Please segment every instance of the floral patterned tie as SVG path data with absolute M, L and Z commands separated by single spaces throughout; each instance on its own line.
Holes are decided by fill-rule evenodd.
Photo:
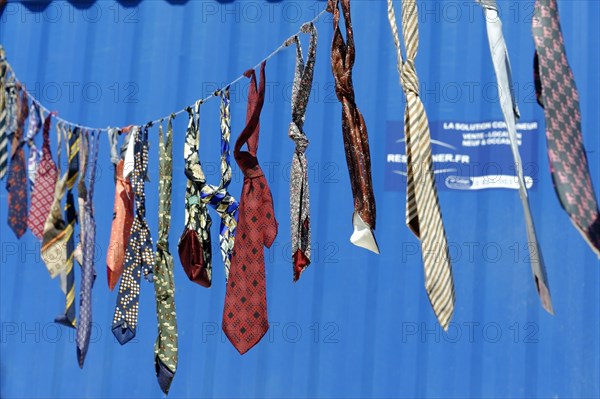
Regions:
M 199 140 L 198 113 L 201 102 L 196 102 L 194 111 L 188 107 L 189 120 L 184 147 L 185 173 L 188 179 L 186 190 L 185 223 L 185 228 L 178 245 L 178 251 L 181 263 L 189 279 L 198 284 L 205 287 L 210 287 L 212 282 L 212 259 L 210 229 L 212 222 L 206 204 L 200 200 L 201 185 L 206 181 L 200 165 L 198 153 Z
M 112 330 L 116 338 L 122 345 L 134 338 L 136 334 L 139 308 L 140 281 L 142 272 L 146 280 L 152 282 L 154 258 L 153 245 L 145 214 L 145 180 L 148 164 L 148 154 L 147 129 L 142 133 L 139 127 L 134 127 L 129 145 L 134 145 L 135 163 L 131 177 L 132 185 L 135 198 L 136 214 L 132 225 L 130 237 L 125 256 L 125 262 L 123 274 L 120 284 L 113 321 Z
M 24 140 L 27 144 L 29 149 L 29 154 L 27 162 L 27 168 L 29 181 L 31 181 L 32 191 L 35 183 L 38 165 L 42 155 L 42 151 L 38 149 L 34 140 L 41 128 L 42 124 L 42 117 L 41 112 L 37 103 L 32 102 L 29 112 L 29 119 L 28 130 Z
M 536 49 L 534 70 L 539 76 L 536 87 L 538 94 L 538 101 L 544 109 L 546 120 L 546 132 L 549 162 L 555 190 L 562 206 L 575 226 L 595 253 L 600 257 L 600 215 L 596 198 L 591 179 L 581 131 L 581 119 L 578 94 L 572 72 L 567 61 L 556 0 L 536 0 L 532 22 L 532 30 Z
M 167 395 L 177 369 L 178 353 L 178 338 L 175 299 L 174 274 L 174 261 L 169 249 L 169 234 L 171 214 L 172 172 L 172 116 L 168 122 L 165 139 L 162 128 L 160 125 L 159 150 L 159 174 L 160 178 L 159 185 L 159 233 L 156 251 L 156 261 L 154 271 L 154 281 L 158 326 L 158 334 L 154 345 L 155 361 L 155 369 L 158 381 L 162 391 Z
M 302 273 L 310 263 L 311 252 L 310 215 L 310 202 L 308 179 L 308 165 L 305 152 L 309 142 L 303 130 L 306 109 L 312 86 L 317 43 L 317 32 L 313 22 L 301 26 L 301 32 L 310 34 L 310 40 L 306 63 L 304 62 L 299 38 L 296 34 L 287 44 L 295 43 L 297 48 L 296 65 L 291 104 L 292 110 L 292 122 L 290 123 L 288 136 L 294 141 L 296 146 L 292 161 L 290 175 L 290 214 L 291 244 L 293 267 L 293 282 L 297 281 Z
M 230 274 L 227 284 L 222 326 L 223 330 L 230 341 L 242 355 L 259 342 L 269 328 L 267 309 L 264 255 L 264 246 L 270 247 L 277 236 L 278 224 L 275 218 L 272 196 L 263 172 L 259 166 L 257 156 L 259 133 L 259 118 L 264 103 L 265 83 L 265 61 L 261 66 L 261 81 L 257 92 L 255 70 L 246 71 L 245 76 L 251 77 L 249 93 L 246 126 L 236 141 L 234 152 L 235 159 L 244 175 L 244 179 L 240 201 L 236 242 L 233 253 Z M 240 151 L 243 144 L 247 144 L 248 151 Z

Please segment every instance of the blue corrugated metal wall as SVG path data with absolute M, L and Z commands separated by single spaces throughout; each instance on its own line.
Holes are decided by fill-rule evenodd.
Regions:
M 600 266 L 561 208 L 551 185 L 543 134 L 537 138 L 538 188 L 531 192 L 531 203 L 550 280 L 556 316 L 546 315 L 538 302 L 526 257 L 526 236 L 517 191 L 495 190 L 472 193 L 445 191 L 439 194 L 449 241 L 453 244 L 457 307 L 448 336 L 437 326 L 423 287 L 422 266 L 416 240 L 404 224 L 404 193 L 383 191 L 386 122 L 402 120 L 404 103 L 383 1 L 352 1 L 357 54 L 354 79 L 358 103 L 369 127 L 378 215 L 376 234 L 382 251 L 379 257 L 350 244 L 352 202 L 340 131 L 340 108 L 334 93 L 329 58 L 332 29 L 329 14 L 317 23 L 319 38 L 315 84 L 305 123 L 309 136 L 314 262 L 298 284 L 292 285 L 289 249 L 288 176 L 293 144 L 287 137 L 295 51 L 287 49 L 267 64 L 268 95 L 263 115 L 259 157 L 271 183 L 280 230 L 273 248 L 267 251 L 268 304 L 271 329 L 260 344 L 242 358 L 220 332 L 224 290 L 221 262 L 216 262 L 213 288 L 206 290 L 189 282 L 176 259 L 176 297 L 180 343 L 180 365 L 170 397 L 545 397 L 588 398 L 600 396 Z M 20 78 L 48 107 L 59 110 L 62 117 L 93 126 L 139 124 L 182 107 L 231 80 L 258 61 L 324 7 L 326 2 L 158 1 L 123 3 L 99 1 L 82 5 L 56 1 L 46 5 L 9 3 L 0 20 L 0 41 Z M 142 284 L 140 323 L 136 340 L 121 348 L 109 331 L 116 295 L 107 291 L 104 260 L 112 212 L 113 186 L 107 139 L 102 139 L 96 197 L 98 277 L 93 295 L 95 329 L 84 370 L 77 367 L 73 332 L 51 322 L 64 303 L 56 281 L 51 281 L 39 256 L 39 244 L 30 233 L 17 242 L 6 224 L 6 190 L 0 189 L 1 259 L 0 275 L 1 325 L 0 396 L 5 397 L 161 397 L 154 375 L 153 356 L 156 322 L 152 285 Z M 417 65 L 430 120 L 478 121 L 503 118 L 498 105 L 487 91 L 495 83 L 482 14 L 474 1 L 419 2 L 421 44 Z M 559 5 L 568 55 L 580 92 L 583 131 L 593 181 L 600 187 L 598 45 L 600 4 L 596 1 L 560 1 Z M 535 101 L 532 83 L 533 46 L 530 23 L 534 1 L 499 1 L 523 120 L 543 121 L 543 113 Z M 218 101 L 202 106 L 202 158 L 210 181 L 218 179 Z M 174 253 L 183 225 L 184 175 L 182 157 L 175 157 L 174 203 L 170 250 Z M 152 133 L 148 207 L 152 232 L 156 232 L 157 186 L 157 132 Z M 243 128 L 247 82 L 232 87 L 233 140 Z M 175 150 L 182 151 L 185 120 L 176 119 Z M 242 179 L 237 167 L 231 192 L 239 194 Z

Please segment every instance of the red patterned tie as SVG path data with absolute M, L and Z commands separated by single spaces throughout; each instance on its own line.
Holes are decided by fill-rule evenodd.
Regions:
M 265 271 L 263 246 L 270 247 L 277 234 L 278 224 L 275 217 L 271 192 L 257 159 L 257 153 L 259 133 L 259 118 L 264 103 L 265 81 L 265 62 L 263 62 L 260 70 L 261 77 L 260 86 L 257 92 L 255 70 L 246 71 L 245 76 L 251 78 L 249 92 L 246 125 L 235 144 L 234 157 L 244 175 L 244 179 L 239 208 L 238 222 L 229 278 L 227 282 L 222 328 L 228 338 L 242 355 L 259 342 L 269 328 L 267 312 Z M 247 142 L 248 151 L 241 151 L 241 147 Z
M 535 4 L 532 30 L 536 48 L 535 62 L 536 84 L 538 100 L 545 110 L 547 143 L 549 160 L 554 187 L 560 202 L 574 224 L 595 253 L 600 257 L 600 215 L 590 176 L 589 169 L 581 132 L 581 119 L 579 107 L 579 97 L 572 72 L 567 61 L 560 24 L 556 0 L 537 0 Z
M 26 91 L 22 90 L 21 96 L 17 95 L 19 103 L 17 109 L 18 120 L 17 121 L 17 129 L 14 135 L 12 143 L 12 153 L 7 183 L 8 197 L 8 223 L 18 239 L 25 233 L 27 226 L 27 207 L 28 203 L 27 192 L 27 173 L 25 157 L 23 145 L 24 123 L 28 115 L 28 99 Z
M 58 176 L 57 167 L 52 158 L 49 135 L 52 113 L 49 113 L 45 119 L 43 129 L 43 144 L 41 160 L 37 170 L 36 179 L 32 194 L 31 206 L 28 218 L 28 227 L 37 238 L 41 240 L 43 237 L 44 224 L 49 214 L 53 200 L 55 188 Z

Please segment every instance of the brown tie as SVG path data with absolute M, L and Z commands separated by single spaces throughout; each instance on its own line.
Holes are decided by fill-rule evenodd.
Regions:
M 353 219 L 354 231 L 350 239 L 353 244 L 370 250 L 379 254 L 378 246 L 373 232 L 375 228 L 376 216 L 376 208 L 371 176 L 371 170 L 370 153 L 367 129 L 363 117 L 356 104 L 352 79 L 352 70 L 354 63 L 355 53 L 349 0 L 341 0 L 341 6 L 344 14 L 347 40 L 345 44 L 339 26 L 340 13 L 338 6 L 339 0 L 329 0 L 327 10 L 333 13 L 333 20 L 334 34 L 331 52 L 331 64 L 336 87 L 336 94 L 342 105 L 342 126 L 344 146 L 354 202 L 354 210 Z

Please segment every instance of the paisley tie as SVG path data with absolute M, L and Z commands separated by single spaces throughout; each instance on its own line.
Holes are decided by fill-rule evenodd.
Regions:
M 371 169 L 370 152 L 366 124 L 356 104 L 352 79 L 352 69 L 354 64 L 355 52 L 349 0 L 341 0 L 341 5 L 344 15 L 346 31 L 346 42 L 344 42 L 339 26 L 340 13 L 338 5 L 339 0 L 328 0 L 327 10 L 333 14 L 333 21 L 334 33 L 331 50 L 331 63 L 336 89 L 336 94 L 342 106 L 342 130 L 347 163 L 354 202 L 353 224 L 354 230 L 350 240 L 353 244 L 365 248 L 379 254 L 378 246 L 374 234 L 376 218 L 376 208 L 371 175 Z
M 29 180 L 33 189 L 36 179 L 38 165 L 42 155 L 42 151 L 38 150 L 34 140 L 41 128 L 42 124 L 42 117 L 41 112 L 37 103 L 32 102 L 29 112 L 29 120 L 28 131 L 24 139 L 29 148 L 29 154 L 27 164 L 27 169 Z
M 290 212 L 291 244 L 293 267 L 293 282 L 297 281 L 302 273 L 310 263 L 311 244 L 310 223 L 310 202 L 308 179 L 308 165 L 305 152 L 309 142 L 303 130 L 306 109 L 312 86 L 317 43 L 317 32 L 313 22 L 301 26 L 301 32 L 310 34 L 310 39 L 306 63 L 303 59 L 300 41 L 297 35 L 285 45 L 289 45 L 293 41 L 296 45 L 297 50 L 296 65 L 291 104 L 292 110 L 292 120 L 290 124 L 288 136 L 295 142 L 295 150 L 292 160 L 290 175 Z

